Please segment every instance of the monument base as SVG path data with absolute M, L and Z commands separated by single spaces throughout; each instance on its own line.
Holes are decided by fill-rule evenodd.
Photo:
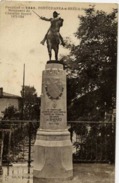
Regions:
M 60 62 L 54 61 L 51 61 L 47 62 L 45 70 L 43 71 L 42 78 L 42 91 L 41 100 L 40 123 L 40 127 L 37 133 L 36 141 L 34 147 L 34 159 L 33 182 L 36 183 L 50 183 L 48 182 L 56 183 L 60 183 L 64 180 L 70 179 L 73 177 L 72 152 L 72 145 L 70 139 L 70 134 L 67 129 L 67 106 L 66 97 L 67 99 L 66 92 L 66 73 L 63 69 L 63 64 Z
M 72 166 L 72 147 L 69 135 L 70 135 L 68 131 L 67 130 L 61 131 L 44 131 L 40 129 L 38 132 L 37 137 L 35 144 L 34 150 L 35 152 L 35 156 L 33 176 L 34 183 L 40 183 L 44 182 L 44 183 L 48 182 L 49 183 L 50 181 L 55 182 L 53 181 L 59 182 L 63 180 L 70 179 L 71 179 L 73 175 Z
M 62 178 L 54 178 L 56 179 L 52 178 L 39 178 L 33 177 L 33 183 L 62 183 L 64 181 L 69 180 L 67 181 L 72 180 L 73 177 L 65 179 L 67 178 L 64 179 Z

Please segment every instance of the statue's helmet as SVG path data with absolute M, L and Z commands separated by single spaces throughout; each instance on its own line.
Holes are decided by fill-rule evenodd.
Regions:
M 60 14 L 58 12 L 54 11 L 53 14 L 53 16 L 58 16 Z

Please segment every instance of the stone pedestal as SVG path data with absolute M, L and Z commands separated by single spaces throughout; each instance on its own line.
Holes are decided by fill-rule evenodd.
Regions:
M 40 128 L 37 133 L 37 135 L 34 150 L 34 164 L 33 179 L 34 183 L 51 182 L 55 182 L 64 180 L 72 178 L 73 174 L 72 161 L 72 147 L 70 139 L 70 135 L 67 129 L 67 115 L 66 92 L 66 74 L 64 70 L 63 69 L 63 65 L 58 62 L 50 62 L 46 64 L 46 68 L 43 72 L 42 79 L 42 86 L 41 105 Z

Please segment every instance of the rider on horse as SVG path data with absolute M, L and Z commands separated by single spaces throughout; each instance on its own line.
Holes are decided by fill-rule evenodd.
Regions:
M 59 28 L 57 27 L 57 23 L 61 18 L 57 16 L 60 14 L 55 11 L 53 13 L 53 18 L 49 18 L 41 17 L 39 18 L 46 21 L 50 21 L 51 23 L 51 25 L 46 34 L 44 38 L 41 42 L 42 45 L 44 45 L 44 44 L 47 39 L 47 35 L 50 30 L 53 32 L 55 32 L 55 31 L 59 33 L 59 38 L 61 42 L 61 43 L 64 47 L 65 45 L 64 41 L 60 33 L 59 32 Z

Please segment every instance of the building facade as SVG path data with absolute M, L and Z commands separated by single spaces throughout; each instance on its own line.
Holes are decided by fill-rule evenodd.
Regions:
M 0 119 L 2 119 L 4 115 L 3 113 L 7 107 L 8 109 L 9 106 L 13 106 L 17 109 L 19 109 L 19 105 L 21 97 L 19 96 L 4 92 L 2 87 L 1 89 L 0 87 Z

